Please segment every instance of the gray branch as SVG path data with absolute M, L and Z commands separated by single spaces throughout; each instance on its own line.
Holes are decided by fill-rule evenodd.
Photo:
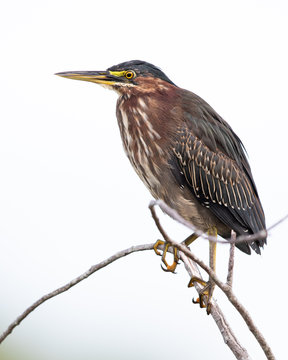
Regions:
M 210 236 L 206 233 L 198 229 L 190 222 L 186 220 L 176 211 L 167 205 L 164 201 L 160 200 L 152 200 L 149 205 L 150 211 L 152 207 L 157 206 L 165 213 L 175 220 L 193 231 L 197 235 L 202 238 L 210 241 L 224 244 L 228 244 L 232 242 L 236 244 L 239 243 L 246 242 L 250 243 L 256 240 L 264 239 L 268 236 L 268 232 L 282 223 L 288 219 L 288 213 L 278 221 L 269 227 L 265 230 L 260 230 L 258 233 L 246 235 L 241 235 L 234 239 L 230 239 L 229 241 L 216 239 L 214 236 Z
M 16 326 L 17 326 L 31 313 L 37 308 L 45 302 L 50 299 L 68 290 L 90 276 L 97 271 L 103 268 L 117 260 L 132 253 L 142 251 L 148 250 L 152 250 L 154 244 L 147 244 L 143 245 L 133 246 L 127 249 L 118 252 L 110 257 L 99 263 L 93 266 L 88 270 L 79 276 L 75 278 L 63 286 L 43 296 L 26 309 L 22 314 L 17 317 L 15 321 L 10 324 L 0 337 L 0 344 L 6 339 L 8 335 L 12 333 Z
M 156 225 L 162 235 L 166 241 L 183 253 L 201 267 L 224 293 L 243 319 L 261 347 L 268 360 L 275 360 L 275 358 L 270 347 L 261 332 L 256 326 L 246 308 L 242 305 L 233 292 L 231 287 L 232 281 L 232 275 L 234 264 L 234 251 L 231 247 L 228 269 L 227 284 L 223 283 L 217 276 L 215 272 L 201 260 L 194 255 L 186 246 L 169 238 L 163 229 L 157 216 L 155 210 L 155 206 L 157 205 L 166 213 L 181 223 L 186 225 L 188 222 L 190 228 L 195 229 L 194 226 L 181 217 L 176 211 L 172 209 L 161 200 L 159 200 L 150 202 L 149 208 Z M 236 359 L 247 359 L 245 357 L 247 353 L 244 348 L 243 356 Z M 277 222 L 277 225 L 288 218 L 286 217 Z M 211 314 L 213 307 L 215 310 L 215 302 L 212 302 Z M 236 357 L 236 352 L 234 348 L 230 348 Z M 198 285 L 196 288 L 199 294 Z M 215 238 L 211 237 L 211 239 L 215 241 Z
M 242 317 L 246 323 L 249 329 L 255 337 L 265 354 L 268 360 L 275 360 L 275 358 L 270 347 L 262 334 L 253 321 L 250 315 L 243 305 L 240 302 L 233 292 L 231 286 L 220 281 L 215 272 L 210 269 L 203 261 L 199 259 L 187 248 L 183 245 L 171 239 L 171 245 L 175 246 L 179 250 L 192 260 L 198 264 L 203 270 L 205 270 L 215 283 L 224 293 L 232 304 L 236 309 Z M 211 314 L 214 305 L 216 304 L 212 302 Z M 242 359 L 241 357 L 238 359 Z
M 17 317 L 15 321 L 10 324 L 0 337 L 0 345 L 7 337 L 19 325 L 20 325 L 25 318 L 46 301 L 67 291 L 99 270 L 119 259 L 130 254 L 141 251 L 153 250 L 154 244 L 145 244 L 143 245 L 133 246 L 127 249 L 118 252 L 112 256 L 93 266 L 85 272 L 72 280 L 63 286 L 43 296 L 24 311 L 21 315 Z M 219 329 L 223 337 L 224 341 L 229 347 L 237 359 L 246 360 L 251 360 L 245 348 L 242 347 L 236 338 L 224 315 L 218 305 L 213 301 L 211 310 L 211 314 Z M 194 261 L 191 261 L 190 257 L 181 251 L 180 256 L 190 277 L 194 275 L 200 277 L 202 277 L 195 263 L 201 262 L 195 257 Z M 199 293 L 201 290 L 201 286 L 195 283 L 195 288 Z
M 214 237 L 210 238 L 201 232 L 196 230 L 192 225 L 183 219 L 172 209 L 162 202 L 154 201 L 149 206 L 156 224 L 164 239 L 176 247 L 179 251 L 180 258 L 183 262 L 190 277 L 196 276 L 202 278 L 197 266 L 198 264 L 211 278 L 215 283 L 225 294 L 229 300 L 241 315 L 248 327 L 255 337 L 262 348 L 268 360 L 275 360 L 273 353 L 265 339 L 252 320 L 248 312 L 236 297 L 232 290 L 232 284 L 234 260 L 234 244 L 237 240 L 232 239 L 232 245 L 230 249 L 230 254 L 228 268 L 227 284 L 221 282 L 217 276 L 203 261 L 199 259 L 185 246 L 170 239 L 162 227 L 154 209 L 155 204 L 160 206 L 162 210 L 181 223 L 191 228 L 196 232 L 210 240 L 215 241 Z M 52 298 L 68 290 L 90 276 L 97 271 L 105 267 L 115 261 L 123 257 L 136 252 L 151 250 L 153 249 L 154 244 L 146 244 L 142 245 L 134 246 L 118 252 L 112 256 L 93 266 L 82 274 L 61 287 L 43 296 L 29 307 L 9 325 L 0 337 L 0 344 L 6 339 L 9 334 L 30 314 L 43 303 Z M 211 314 L 219 329 L 225 342 L 238 360 L 251 360 L 245 348 L 241 346 L 234 334 L 224 315 L 216 302 L 212 300 Z M 196 290 L 200 293 L 202 288 L 200 284 L 195 283 Z M 271 228 L 276 226 L 285 220 L 288 216 L 286 216 L 271 227 Z M 170 253 L 174 250 L 169 249 Z M 247 238 L 241 241 L 247 241 Z M 251 236 L 248 240 L 251 240 Z
M 236 237 L 236 234 L 232 229 L 231 234 L 231 240 L 229 258 L 228 267 L 228 271 L 226 283 L 228 285 L 232 288 L 233 280 L 234 262 L 235 244 L 233 241 L 234 241 Z

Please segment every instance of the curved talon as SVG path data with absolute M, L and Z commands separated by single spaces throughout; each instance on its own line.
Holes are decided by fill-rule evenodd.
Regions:
M 165 242 L 161 240 L 157 240 L 154 245 L 153 247 L 154 251 L 156 254 L 156 255 L 161 256 L 162 256 L 162 255 L 158 249 L 158 248 L 160 245 L 164 245 L 165 243 Z
M 170 265 L 168 264 L 165 258 L 165 257 L 164 255 L 164 259 L 162 255 L 162 261 L 166 267 L 165 269 L 161 263 L 161 268 L 166 272 L 171 272 L 175 273 L 175 269 L 176 269 L 178 262 L 177 263 L 174 258 L 174 262 Z
M 193 297 L 192 302 L 195 304 L 199 304 L 200 306 L 200 308 L 206 308 L 206 305 L 204 301 L 204 295 L 200 294 L 198 298 L 195 301 Z
M 188 283 L 188 287 L 193 287 L 195 282 L 202 285 L 203 287 L 199 292 L 199 297 L 196 301 L 192 298 L 192 302 L 200 305 L 200 308 L 205 308 L 208 315 L 210 314 L 212 305 L 211 301 L 215 285 L 214 281 L 212 279 L 209 275 L 209 280 L 206 282 L 201 279 L 197 277 L 192 277 Z M 216 264 L 216 243 L 212 241 L 209 241 L 209 265 L 211 269 L 215 272 Z M 217 235 L 217 229 L 214 227 L 208 230 L 208 235 L 213 235 L 216 239 Z M 186 245 L 195 240 L 196 237 L 193 234 L 184 241 Z
M 202 285 L 202 286 L 206 286 L 208 284 L 205 281 L 200 278 L 196 277 L 192 277 L 189 282 L 188 285 L 188 287 L 192 287 L 194 286 L 194 282 L 196 282 Z
M 163 271 L 175 273 L 175 270 L 177 266 L 179 263 L 178 250 L 169 243 L 165 242 L 161 240 L 157 240 L 153 247 L 154 251 L 155 251 L 156 255 L 162 256 L 162 262 L 163 262 L 165 266 L 164 268 L 161 264 L 161 268 L 163 269 Z M 169 248 L 171 245 L 173 249 L 174 259 L 173 263 L 170 265 L 167 263 L 166 258 L 167 252 Z M 162 255 L 161 253 L 158 249 L 158 248 L 160 245 L 164 246 L 164 249 Z
M 171 270 L 172 267 L 170 266 L 168 266 L 169 268 L 166 267 L 166 269 L 162 264 L 160 265 L 162 270 L 166 272 L 172 272 L 174 274 L 178 274 L 175 272 L 176 266 L 175 267 L 174 271 L 173 269 Z
M 199 297 L 199 302 L 200 308 L 206 308 L 206 304 L 204 298 L 205 300 L 205 296 L 204 294 L 200 294 Z
M 211 311 L 211 305 L 212 307 L 211 301 L 213 292 L 215 285 L 214 283 L 210 282 L 211 281 L 206 282 L 201 279 L 197 277 L 192 277 L 189 282 L 188 287 L 190 287 L 194 286 L 193 282 L 196 282 L 204 286 L 199 293 L 199 296 L 196 300 L 192 299 L 193 304 L 199 304 L 201 309 L 202 308 L 206 308 L 207 315 L 209 315 Z
M 206 305 L 204 299 L 205 295 L 203 294 L 199 294 L 199 296 L 195 301 L 194 298 L 192 300 L 193 304 L 199 304 L 200 306 L 200 308 L 206 308 Z

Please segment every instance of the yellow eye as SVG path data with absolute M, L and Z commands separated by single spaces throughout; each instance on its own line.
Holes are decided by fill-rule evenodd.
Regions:
M 134 71 L 129 71 L 131 70 L 127 71 L 126 70 L 125 77 L 129 80 L 135 77 L 136 75 Z

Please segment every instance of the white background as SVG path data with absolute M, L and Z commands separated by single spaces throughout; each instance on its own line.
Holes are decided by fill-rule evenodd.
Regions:
M 96 263 L 130 245 L 154 242 L 159 236 L 147 209 L 151 196 L 134 172 L 123 152 L 115 115 L 116 95 L 94 84 L 68 80 L 54 76 L 55 72 L 73 70 L 101 70 L 123 61 L 137 59 L 149 61 L 160 67 L 178 85 L 197 93 L 212 105 L 230 124 L 245 144 L 269 226 L 288 212 L 287 169 L 287 37 L 288 33 L 287 2 L 283 0 L 203 1 L 54 1 L 19 0 L 2 3 L 0 11 L 1 40 L 0 75 L 1 96 L 0 159 L 0 332 L 4 330 L 23 310 L 42 295 L 64 284 Z M 176 275 L 164 273 L 160 267 L 160 259 L 151 252 L 132 254 L 102 270 L 70 291 L 44 304 L 26 319 L 0 347 L 0 360 L 149 359 L 165 359 L 186 358 L 203 360 L 212 358 L 233 359 L 212 319 L 190 302 L 196 291 L 187 288 L 188 276 L 181 265 Z M 245 305 L 271 346 L 278 359 L 287 359 L 287 313 L 287 237 L 288 221 L 271 232 L 263 255 L 248 256 L 237 250 L 234 289 L 240 300 Z M 238 337 L 254 359 L 263 359 L 264 355 L 243 322 L 220 292 L 216 290 L 215 295 Z M 188 230 L 161 215 L 170 236 L 180 241 L 189 234 Z M 218 274 L 225 280 L 228 246 L 218 246 Z M 207 261 L 208 244 L 202 239 L 192 245 L 193 252 Z

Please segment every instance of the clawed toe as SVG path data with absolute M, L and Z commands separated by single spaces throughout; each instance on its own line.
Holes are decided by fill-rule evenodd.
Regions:
M 154 250 L 157 255 L 162 256 L 162 261 L 165 266 L 165 268 L 162 264 L 161 267 L 164 271 L 168 272 L 172 272 L 174 273 L 176 268 L 179 263 L 179 258 L 177 248 L 166 242 L 161 240 L 157 240 L 153 247 Z M 167 252 L 169 248 L 170 247 L 174 248 L 173 249 L 173 252 L 174 258 L 173 262 L 170 266 L 168 263 L 166 259 Z M 160 247 L 158 246 L 164 246 L 164 251 L 163 249 L 162 255 L 158 248 Z
M 206 308 L 206 311 L 208 315 L 210 314 L 211 310 L 211 302 L 213 293 L 215 286 L 214 282 L 210 281 L 206 282 L 201 279 L 197 277 L 192 277 L 188 283 L 188 287 L 193 287 L 195 282 L 196 282 L 204 287 L 199 291 L 199 296 L 196 300 L 192 299 L 193 304 L 199 304 L 201 309 L 202 308 Z

